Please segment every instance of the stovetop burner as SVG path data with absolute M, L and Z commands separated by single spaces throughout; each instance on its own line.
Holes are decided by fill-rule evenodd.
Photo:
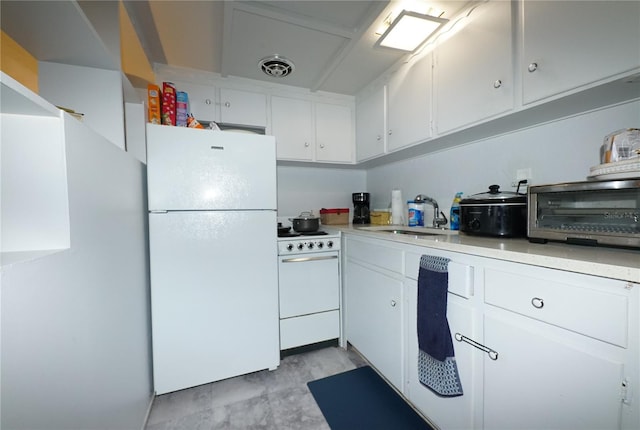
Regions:
M 296 232 L 288 231 L 290 232 L 283 232 L 285 233 L 278 232 L 278 237 L 290 237 L 309 236 L 320 236 L 327 235 L 328 233 L 324 231 L 306 232 Z

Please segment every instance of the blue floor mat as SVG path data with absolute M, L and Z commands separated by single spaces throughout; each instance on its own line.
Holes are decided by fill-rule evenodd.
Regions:
M 375 429 L 412 430 L 434 430 L 431 426 L 418 414 L 369 366 L 365 366 L 353 370 L 310 382 L 307 384 L 328 423 L 332 430 L 371 430 Z

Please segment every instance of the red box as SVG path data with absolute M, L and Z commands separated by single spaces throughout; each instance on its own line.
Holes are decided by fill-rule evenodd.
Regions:
M 163 82 L 162 112 L 162 125 L 170 125 L 172 126 L 176 125 L 176 88 L 174 84 L 170 82 Z
M 325 225 L 332 225 L 349 224 L 349 208 L 336 208 L 328 209 L 322 208 L 320 212 L 321 223 Z

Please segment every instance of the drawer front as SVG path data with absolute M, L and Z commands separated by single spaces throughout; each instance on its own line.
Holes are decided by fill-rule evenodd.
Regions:
M 473 266 L 452 261 L 448 263 L 448 292 L 466 298 L 473 296 L 473 290 L 474 270 Z M 404 272 L 406 277 L 417 280 L 419 272 L 420 260 L 422 254 L 412 253 L 406 253 L 405 260 L 405 267 Z M 428 250 L 425 254 L 429 254 Z
M 349 238 L 347 244 L 347 258 L 364 262 L 370 265 L 376 266 L 397 273 L 402 273 L 403 269 L 403 251 L 398 249 Z
M 485 302 L 508 310 L 619 346 L 626 347 L 628 335 L 628 297 L 624 295 L 588 288 L 589 276 L 575 275 L 580 285 L 545 277 L 535 277 L 487 268 L 485 272 Z M 621 285 L 622 281 L 610 281 L 612 287 Z
M 280 349 L 282 350 L 323 341 L 338 338 L 340 334 L 340 321 L 339 310 L 325 312 L 280 320 Z

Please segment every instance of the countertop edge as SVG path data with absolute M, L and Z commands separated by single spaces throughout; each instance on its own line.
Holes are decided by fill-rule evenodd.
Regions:
M 591 247 L 550 242 L 545 244 L 530 243 L 527 239 L 509 239 L 471 236 L 463 234 L 450 234 L 421 237 L 395 234 L 386 232 L 362 230 L 351 225 L 326 225 L 322 229 L 331 229 L 342 233 L 384 240 L 393 242 L 449 251 L 542 267 L 626 281 L 640 284 L 640 251 L 605 247 Z

